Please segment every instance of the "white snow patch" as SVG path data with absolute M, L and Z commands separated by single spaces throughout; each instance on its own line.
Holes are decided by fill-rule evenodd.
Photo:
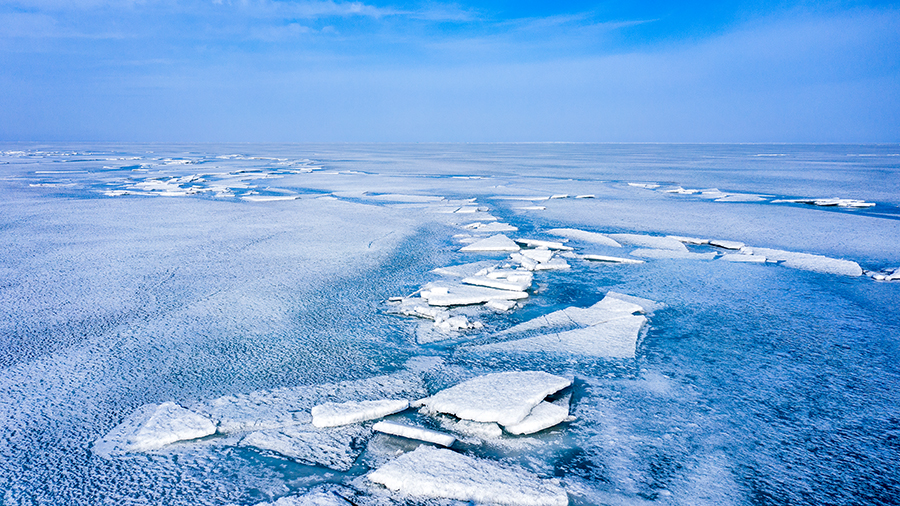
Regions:
M 401 437 L 423 441 L 447 447 L 451 447 L 456 440 L 455 436 L 427 429 L 386 421 L 380 421 L 373 426 L 374 431 Z
M 340 426 L 379 418 L 405 410 L 410 406 L 408 400 L 397 400 L 383 399 L 385 400 L 351 401 L 340 403 L 331 402 L 314 406 L 311 411 L 312 415 L 312 424 L 319 428 Z
M 449 499 L 479 503 L 531 506 L 563 506 L 568 504 L 568 496 L 556 480 L 544 480 L 526 470 L 505 467 L 491 461 L 462 455 L 451 450 L 421 446 L 414 451 L 403 455 L 368 474 L 368 479 L 403 495 L 421 498 Z

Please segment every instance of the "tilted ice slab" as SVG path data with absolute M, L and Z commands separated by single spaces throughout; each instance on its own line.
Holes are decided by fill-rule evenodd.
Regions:
M 533 279 L 533 275 L 530 271 L 512 270 L 502 270 L 498 269 L 487 272 L 483 275 L 479 275 L 467 277 L 462 280 L 463 283 L 473 285 L 505 290 L 517 291 L 518 292 L 524 291 L 531 287 Z
M 548 248 L 542 248 L 538 249 L 530 249 L 522 250 L 518 253 L 537 262 L 542 263 L 547 262 L 553 258 L 553 252 Z
M 489 260 L 444 267 L 434 269 L 431 271 L 442 276 L 463 278 L 477 275 L 487 271 L 497 265 L 497 262 Z
M 549 230 L 545 232 L 552 235 L 556 235 L 572 239 L 604 246 L 621 247 L 621 244 L 615 240 L 605 235 L 598 233 L 568 228 L 558 228 Z
M 785 266 L 798 269 L 824 273 L 852 276 L 861 276 L 863 273 L 862 269 L 856 262 L 847 260 L 835 259 L 818 255 L 792 252 L 774 249 L 752 247 L 744 250 L 755 255 L 763 256 L 770 260 L 780 261 Z
M 267 391 L 258 391 L 245 394 L 230 395 L 198 403 L 193 409 L 218 422 L 218 433 L 229 433 L 274 429 L 293 425 L 308 424 L 312 423 L 311 407 L 326 401 L 338 402 L 370 400 L 390 398 L 418 398 L 425 394 L 424 384 L 418 374 L 404 371 L 393 374 L 337 383 L 283 388 Z
M 368 479 L 402 495 L 426 499 L 450 499 L 477 503 L 531 506 L 563 506 L 568 504 L 568 496 L 555 480 L 545 480 L 523 469 L 508 468 L 488 460 L 466 456 L 450 450 L 421 446 L 414 451 L 403 455 L 368 474 Z
M 416 402 L 431 411 L 455 415 L 460 418 L 481 422 L 496 422 L 502 425 L 513 425 L 520 422 L 547 396 L 569 386 L 573 380 L 539 371 L 518 371 L 491 374 L 474 378 L 450 388 L 443 390 L 432 396 Z
M 150 404 L 140 407 L 105 436 L 97 440 L 93 446 L 93 453 L 108 458 L 119 453 L 145 451 L 159 449 L 177 441 L 190 440 L 207 436 L 216 432 L 216 425 L 209 419 L 172 402 L 165 402 L 159 405 Z
M 274 452 L 309 465 L 317 465 L 340 471 L 349 470 L 361 452 L 362 442 L 370 435 L 370 430 L 358 425 L 327 429 L 319 429 L 305 424 L 269 430 L 253 432 L 247 435 L 240 441 L 239 445 L 253 447 Z
M 687 248 L 681 241 L 668 237 L 655 236 L 636 234 L 608 234 L 608 236 L 619 243 L 632 245 L 647 248 L 688 252 Z
M 561 242 L 530 239 L 515 239 L 515 242 L 534 248 L 545 247 L 552 250 L 571 251 L 573 248 L 566 246 Z
M 503 335 L 550 327 L 570 326 L 574 325 L 583 326 L 596 325 L 613 319 L 631 315 L 638 312 L 648 312 L 657 306 L 655 302 L 643 299 L 647 304 L 642 305 L 638 302 L 626 300 L 623 295 L 610 292 L 602 300 L 587 308 L 570 307 L 541 316 L 514 326 L 499 333 L 498 335 Z
M 669 235 L 665 237 L 671 238 L 686 244 L 701 245 L 707 244 L 710 242 L 708 239 L 704 239 L 691 237 L 677 236 L 673 235 Z
M 638 249 L 630 252 L 630 255 L 644 258 L 665 259 L 705 260 L 713 260 L 717 255 L 715 252 L 705 253 L 697 253 L 686 251 L 677 251 L 669 249 Z
M 632 264 L 641 264 L 645 261 L 626 258 L 601 255 L 587 254 L 580 257 L 582 258 L 591 261 L 611 263 Z
M 560 258 L 554 258 L 548 261 L 537 263 L 532 269 L 536 271 L 551 270 L 560 270 L 569 269 L 570 265 L 564 260 Z
M 466 229 L 484 233 L 489 232 L 514 232 L 518 230 L 518 228 L 514 226 L 505 223 L 499 222 L 484 223 L 480 222 L 476 222 L 463 227 Z
M 468 245 L 459 250 L 463 252 L 512 252 L 519 251 L 520 247 L 513 241 L 503 234 L 499 234 L 486 238 Z
M 765 256 L 756 255 L 740 253 L 724 254 L 720 259 L 725 261 L 747 263 L 765 263 L 767 260 Z
M 531 413 L 527 417 L 517 424 L 509 425 L 504 427 L 509 433 L 519 435 L 535 433 L 554 426 L 564 421 L 568 418 L 569 414 L 568 406 L 559 405 L 545 401 L 543 401 L 532 409 Z
M 423 441 L 447 447 L 451 447 L 456 440 L 455 436 L 439 432 L 422 428 L 386 421 L 382 421 L 375 424 L 372 428 L 375 432 L 379 432 L 396 436 Z
M 432 285 L 421 291 L 420 296 L 434 306 L 452 306 L 481 304 L 493 300 L 516 300 L 528 298 L 528 293 L 523 291 L 502 290 L 480 286 L 464 285 Z
M 470 349 L 482 352 L 521 353 L 556 353 L 568 355 L 573 354 L 588 356 L 616 358 L 634 358 L 636 351 L 636 344 L 640 331 L 647 320 L 644 316 L 634 315 L 627 315 L 587 327 L 551 334 L 540 335 L 532 337 L 471 347 Z
M 709 241 L 710 245 L 730 250 L 739 250 L 745 246 L 743 242 L 723 240 L 714 239 Z
M 314 406 L 311 411 L 312 415 L 312 424 L 319 428 L 346 425 L 376 419 L 405 410 L 410 406 L 408 400 L 402 400 L 382 399 L 384 400 L 350 401 L 342 403 L 335 403 L 331 402 Z

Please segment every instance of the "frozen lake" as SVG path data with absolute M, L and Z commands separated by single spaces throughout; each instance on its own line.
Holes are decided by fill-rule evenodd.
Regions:
M 900 496 L 900 278 L 900 207 L 900 145 L 421 144 L 413 145 L 19 145 L 0 145 L 0 503 L 6 505 L 186 504 L 387 504 L 402 502 L 526 501 L 507 489 L 553 504 L 889 504 Z M 321 428 L 313 406 L 320 408 L 337 427 Z M 195 432 L 174 430 L 170 420 L 190 420 Z

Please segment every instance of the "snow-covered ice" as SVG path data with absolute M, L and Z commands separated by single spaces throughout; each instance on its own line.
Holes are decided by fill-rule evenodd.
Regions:
M 327 427 L 333 427 L 381 418 L 404 410 L 409 407 L 409 401 L 404 399 L 399 400 L 393 399 L 382 399 L 384 400 L 350 401 L 339 403 L 330 402 L 314 406 L 311 411 L 313 425 L 320 428 Z
M 765 256 L 749 254 L 737 253 L 731 253 L 729 254 L 725 254 L 720 257 L 721 261 L 722 260 L 733 262 L 754 263 L 765 263 L 767 260 Z
M 513 241 L 503 234 L 499 234 L 480 240 L 464 247 L 459 251 L 466 252 L 512 252 L 519 251 L 520 247 Z
M 418 440 L 435 444 L 446 447 L 451 447 L 456 440 L 454 436 L 436 431 L 414 426 L 387 421 L 379 421 L 372 428 L 374 431 L 401 437 Z
M 482 504 L 493 504 L 531 506 L 563 506 L 568 504 L 568 497 L 565 491 L 556 481 L 543 479 L 525 470 L 505 467 L 489 460 L 462 455 L 451 450 L 421 446 L 414 451 L 403 455 L 368 474 L 368 479 L 402 495 L 417 498 L 451 499 Z
M 540 371 L 510 371 L 479 376 L 439 392 L 416 403 L 424 406 L 431 411 L 450 414 L 462 418 L 479 422 L 496 422 L 503 426 L 519 423 L 547 396 L 571 385 L 573 380 Z
M 505 430 L 512 434 L 519 435 L 532 434 L 557 425 L 568 419 L 569 415 L 568 406 L 559 405 L 554 403 L 543 401 L 532 409 L 531 413 L 523 420 L 516 424 L 505 426 Z
M 858 263 L 848 260 L 831 258 L 819 255 L 786 251 L 775 249 L 750 247 L 746 250 L 754 255 L 763 256 L 770 260 L 782 262 L 782 265 L 793 268 L 824 273 L 851 276 L 860 276 L 864 273 Z
M 135 411 L 109 433 L 95 442 L 93 446 L 94 453 L 108 458 L 121 452 L 139 452 L 159 449 L 178 441 L 190 440 L 208 436 L 216 432 L 216 425 L 209 419 L 172 402 L 165 402 L 158 405 L 154 404 L 145 405 Z
M 604 246 L 621 247 L 620 243 L 606 235 L 603 234 L 576 229 L 566 228 L 556 228 L 545 231 L 546 233 L 580 241 Z

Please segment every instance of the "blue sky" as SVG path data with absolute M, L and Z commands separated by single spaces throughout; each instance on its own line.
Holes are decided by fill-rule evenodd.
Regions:
M 0 140 L 75 141 L 246 142 L 490 141 L 661 142 L 900 142 L 900 6 L 889 2 L 570 2 L 566 3 L 497 1 L 480 3 L 229 0 L 0 0 Z

